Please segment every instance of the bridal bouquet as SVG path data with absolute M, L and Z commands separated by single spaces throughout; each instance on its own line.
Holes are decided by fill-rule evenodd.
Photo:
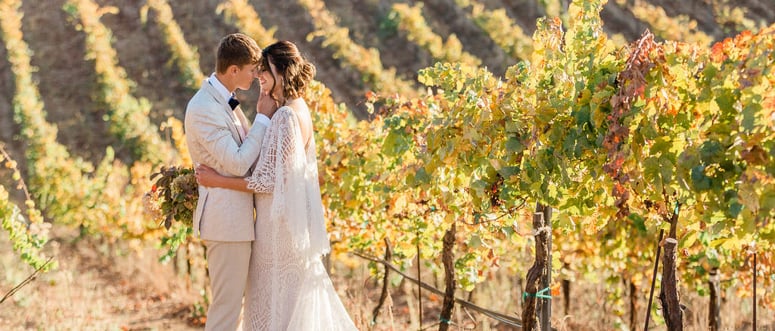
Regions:
M 165 228 L 169 229 L 172 225 L 173 220 L 177 221 L 188 227 L 192 227 L 193 213 L 196 207 L 198 196 L 198 185 L 193 168 L 172 166 L 170 167 L 162 167 L 160 171 L 151 175 L 150 180 L 155 181 L 150 191 L 145 194 L 144 199 L 145 210 L 155 219 L 164 224 Z

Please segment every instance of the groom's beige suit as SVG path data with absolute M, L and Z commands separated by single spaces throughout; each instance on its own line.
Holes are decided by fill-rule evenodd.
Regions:
M 199 199 L 193 217 L 194 235 L 199 235 L 207 248 L 207 260 L 213 295 L 207 317 L 206 330 L 235 330 L 238 325 L 247 279 L 252 242 L 254 238 L 254 202 L 252 193 L 219 188 L 199 186 Z M 188 103 L 185 115 L 186 140 L 193 163 L 210 166 L 222 175 L 241 177 L 248 175 L 251 168 L 257 160 L 267 126 L 258 122 L 249 129 L 249 124 L 240 107 L 232 110 L 223 94 L 214 85 L 213 76 L 204 81 L 200 89 Z

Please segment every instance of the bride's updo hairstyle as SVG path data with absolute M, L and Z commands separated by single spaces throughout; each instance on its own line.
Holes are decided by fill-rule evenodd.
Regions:
M 289 41 L 278 41 L 264 48 L 262 52 L 262 56 L 260 64 L 260 69 L 265 70 L 271 74 L 274 79 L 274 83 L 271 89 L 272 92 L 278 83 L 278 79 L 271 70 L 269 63 L 273 64 L 277 72 L 281 77 L 284 97 L 291 99 L 304 96 L 305 89 L 307 88 L 314 77 L 316 72 L 315 66 L 304 58 L 300 53 L 295 44 Z M 273 99 L 278 100 L 277 96 L 272 95 Z

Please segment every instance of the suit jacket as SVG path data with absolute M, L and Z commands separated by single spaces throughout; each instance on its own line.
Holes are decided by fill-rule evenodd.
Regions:
M 196 164 L 203 164 L 213 168 L 222 175 L 240 177 L 246 176 L 257 160 L 265 132 L 267 127 L 258 123 L 248 130 L 247 121 L 239 106 L 233 112 L 227 102 L 206 79 L 200 89 L 188 103 L 185 114 L 185 124 L 186 138 L 192 160 Z M 219 188 L 199 186 L 199 197 L 193 217 L 194 235 L 199 235 L 203 240 L 220 241 L 254 241 L 254 202 L 252 193 Z M 243 142 L 236 128 L 240 125 L 237 118 L 243 121 L 244 128 L 247 135 Z

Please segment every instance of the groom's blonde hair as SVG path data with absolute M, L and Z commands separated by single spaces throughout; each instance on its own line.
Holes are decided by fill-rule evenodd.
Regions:
M 253 39 L 242 33 L 233 33 L 222 38 L 219 44 L 216 57 L 216 71 L 219 73 L 225 73 L 228 68 L 232 65 L 236 65 L 240 68 L 245 65 L 258 65 L 261 55 L 261 49 Z

